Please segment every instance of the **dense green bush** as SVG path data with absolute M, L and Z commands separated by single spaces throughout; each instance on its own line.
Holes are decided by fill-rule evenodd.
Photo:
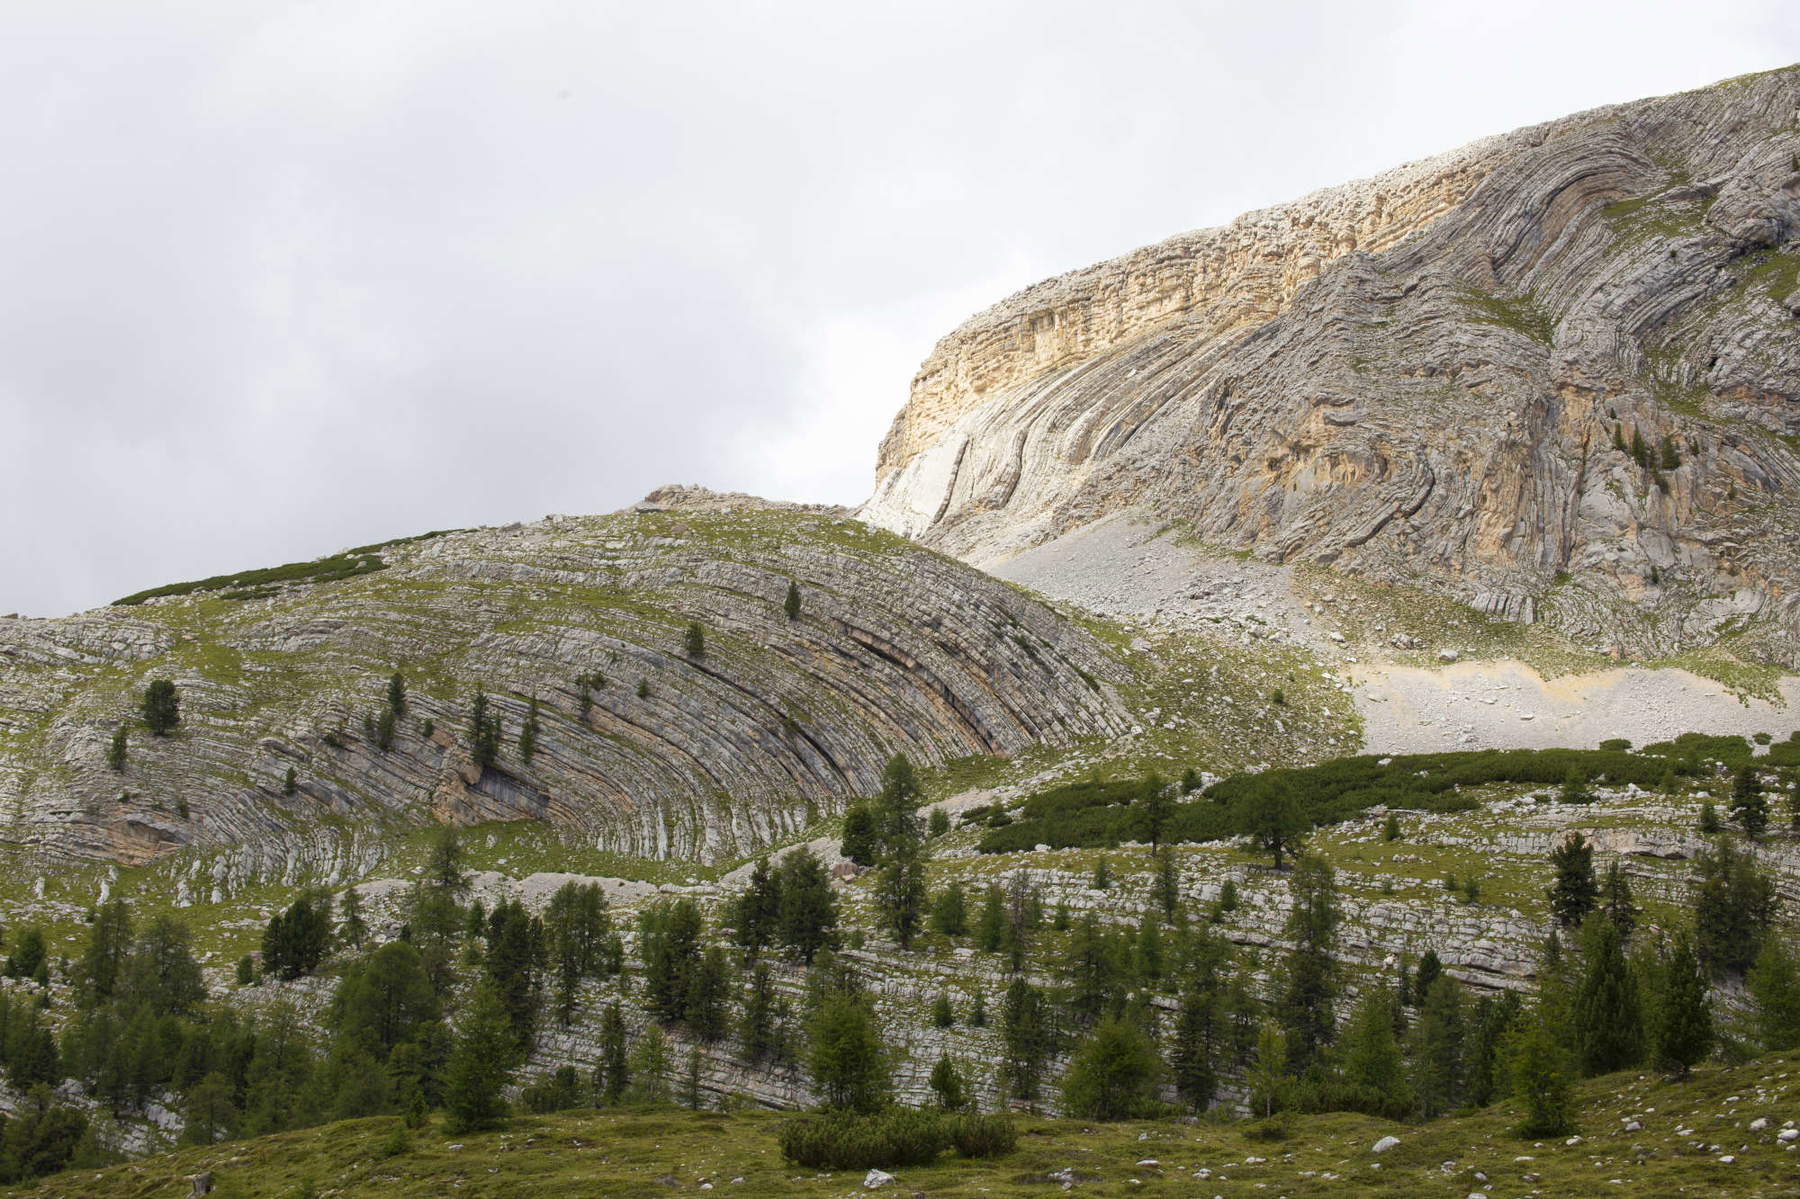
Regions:
M 869 1117 L 850 1113 L 832 1113 L 793 1120 L 781 1127 L 780 1142 L 784 1157 L 796 1164 L 816 1169 L 851 1170 L 922 1165 L 933 1161 L 950 1143 L 948 1123 L 940 1114 L 896 1107 Z
M 1371 755 L 1334 759 L 1314 766 L 1235 775 L 1212 785 L 1198 798 L 1174 805 L 1161 834 L 1165 842 L 1204 842 L 1252 832 L 1252 815 L 1272 793 L 1293 797 L 1310 825 L 1327 825 L 1351 819 L 1376 806 L 1443 813 L 1472 809 L 1477 803 L 1464 789 L 1492 783 L 1562 784 L 1574 775 L 1589 781 L 1656 787 L 1670 770 L 1691 774 L 1702 761 L 1730 758 L 1749 746 L 1742 738 L 1711 738 L 1690 734 L 1637 753 L 1620 750 L 1502 750 L 1380 757 Z M 1068 784 L 1037 793 L 1025 799 L 1013 824 L 990 828 L 978 845 L 983 852 L 1017 852 L 1043 844 L 1053 848 L 1106 847 L 1150 838 L 1138 779 Z M 1800 742 L 1791 751 L 1800 759 Z
M 1017 1129 L 1010 1117 L 1003 1114 L 987 1114 L 970 1113 L 947 1117 L 951 1143 L 958 1153 L 967 1158 L 992 1158 L 1008 1155 L 1016 1148 L 1018 1137 Z

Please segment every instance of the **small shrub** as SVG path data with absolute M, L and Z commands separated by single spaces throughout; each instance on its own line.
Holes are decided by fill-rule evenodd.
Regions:
M 955 1116 L 949 1121 L 951 1143 L 958 1153 L 967 1158 L 991 1158 L 1004 1156 L 1013 1152 L 1017 1145 L 1018 1135 L 1016 1127 L 1010 1117 L 1002 1114 L 970 1114 Z
M 1294 1116 L 1288 1112 L 1279 1112 L 1267 1118 L 1251 1123 L 1246 1127 L 1244 1135 L 1248 1140 L 1266 1143 L 1282 1142 L 1291 1138 L 1295 1129 Z
M 377 1153 L 381 1158 L 393 1158 L 410 1152 L 412 1146 L 410 1132 L 404 1123 L 398 1123 L 378 1146 Z

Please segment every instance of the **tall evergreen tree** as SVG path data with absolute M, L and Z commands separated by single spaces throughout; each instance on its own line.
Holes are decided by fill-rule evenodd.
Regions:
M 111 1001 L 115 996 L 131 946 L 132 928 L 128 905 L 123 899 L 114 898 L 99 906 L 90 927 L 87 942 L 76 976 L 78 998 L 83 1007 L 91 1007 Z
M 1271 780 L 1265 780 L 1259 788 L 1245 798 L 1245 830 L 1261 848 L 1272 855 L 1274 868 L 1280 871 L 1285 853 L 1297 853 L 1312 823 L 1302 804 L 1289 788 Z
M 935 1096 L 937 1106 L 944 1111 L 959 1111 L 968 1105 L 969 1099 L 965 1083 L 953 1060 L 946 1054 L 939 1057 L 930 1074 L 928 1083 Z
M 1153 773 L 1146 777 L 1140 785 L 1139 808 L 1145 834 L 1150 842 L 1153 853 L 1160 848 L 1163 834 L 1174 809 L 1173 789 L 1160 775 Z
M 1331 1038 L 1335 1027 L 1333 1016 L 1337 987 L 1334 957 L 1337 929 L 1341 919 L 1333 871 L 1323 859 L 1305 855 L 1297 861 L 1291 885 L 1293 903 L 1284 931 L 1292 946 L 1284 970 L 1275 1011 L 1286 1035 L 1290 1069 L 1298 1073 L 1313 1065 Z
M 1465 1073 L 1464 1051 L 1467 1031 L 1461 985 L 1447 975 L 1439 975 L 1426 992 L 1412 1034 L 1418 1100 L 1423 1116 L 1433 1118 L 1460 1105 L 1464 1093 Z
M 1653 1055 L 1656 1067 L 1675 1077 L 1684 1077 L 1710 1050 L 1714 1039 L 1710 1007 L 1710 986 L 1702 970 L 1690 938 L 1683 935 L 1677 938 L 1664 970 L 1652 1038 Z
M 810 1046 L 809 1065 L 816 1086 L 831 1107 L 862 1112 L 874 1112 L 888 1099 L 888 1061 L 874 1012 L 866 996 L 836 991 L 827 995 L 808 1023 Z
M 1575 994 L 1572 1012 L 1574 1040 L 1578 1063 L 1585 1074 L 1592 1076 L 1626 1068 L 1642 1061 L 1644 1046 L 1644 1019 L 1637 981 L 1624 956 L 1622 939 L 1616 924 L 1603 918 L 1591 919 L 1583 928 L 1582 975 Z
M 1765 1048 L 1777 1052 L 1800 1048 L 1800 956 L 1779 937 L 1766 937 L 1757 959 L 1747 978 L 1748 988 L 1753 998 L 1759 1032 Z
M 1551 858 L 1554 876 L 1548 895 L 1552 915 L 1566 928 L 1580 925 L 1597 902 L 1599 891 L 1593 868 L 1593 849 L 1580 832 L 1572 832 L 1552 851 Z
M 483 689 L 478 688 L 472 702 L 470 717 L 470 754 L 476 765 L 482 767 L 491 767 L 498 762 L 501 730 L 499 717 L 491 711 L 490 702 Z
M 1005 942 L 1006 918 L 1004 894 L 997 884 L 990 884 L 984 892 L 982 911 L 976 927 L 977 948 L 984 952 L 999 952 Z
M 495 1128 L 504 1123 L 508 1109 L 502 1093 L 510 1078 L 517 1053 L 517 1040 L 502 996 L 490 982 L 479 984 L 454 1042 L 445 1077 L 446 1132 L 456 1135 Z
M 128 751 L 126 723 L 121 722 L 115 729 L 109 747 L 107 761 L 110 769 L 116 773 L 123 772 L 126 766 Z
M 626 1032 L 620 1002 L 614 1001 L 604 1012 L 600 1036 L 600 1066 L 596 1089 L 602 1102 L 610 1106 L 622 1103 L 631 1085 Z
M 777 1047 L 777 998 L 772 977 L 767 963 L 758 961 L 751 972 L 748 994 L 744 1002 L 739 1027 L 739 1038 L 746 1058 L 754 1063 L 774 1055 Z
M 1526 1112 L 1517 1132 L 1526 1137 L 1548 1137 L 1565 1135 L 1572 1130 L 1572 1084 L 1567 1052 L 1552 1031 L 1557 1014 L 1538 1011 L 1520 1021 L 1510 1056 L 1509 1071 L 1513 1092 L 1522 1102 Z
M 488 917 L 485 953 L 482 958 L 483 980 L 500 1000 L 513 1035 L 515 1052 L 521 1058 L 529 1047 L 534 1028 L 540 980 L 539 966 L 543 953 L 544 937 L 542 925 L 516 900 L 506 900 L 497 904 Z
M 1348 1107 L 1373 1114 L 1399 1119 L 1409 1114 L 1414 1100 L 1413 1089 L 1406 1075 L 1404 1059 L 1394 1026 L 1394 997 L 1383 989 L 1370 988 L 1359 1000 L 1335 1053 L 1337 1071 L 1343 1085 Z
M 800 616 L 802 606 L 801 595 L 796 583 L 790 579 L 783 605 L 785 615 L 788 621 L 794 621 Z
M 168 736 L 181 722 L 178 690 L 172 680 L 158 679 L 152 681 L 147 687 L 142 700 L 142 715 L 149 730 L 156 736 Z
M 779 938 L 781 917 L 781 894 L 778 876 L 766 856 L 757 860 L 743 892 L 735 900 L 732 908 L 735 942 L 744 949 L 746 958 L 753 960 Z
M 1154 1102 L 1154 1092 L 1161 1075 L 1161 1062 L 1147 1033 L 1135 1020 L 1111 1016 L 1099 1024 L 1073 1055 L 1063 1081 L 1063 1107 L 1070 1115 L 1097 1120 L 1118 1120 L 1141 1114 Z
M 1048 1005 L 1042 992 L 1022 977 L 1016 977 L 1007 989 L 1001 1008 L 1000 1025 L 1002 1051 L 1001 1078 L 1012 1097 L 1031 1107 L 1038 1097 L 1045 1069 L 1054 1047 L 1055 1036 Z
M 1734 774 L 1730 806 L 1731 817 L 1752 841 L 1759 839 L 1768 826 L 1768 807 L 1759 773 L 1753 766 L 1744 763 Z
M 926 894 L 924 850 L 918 841 L 897 843 L 892 849 L 876 880 L 875 891 L 877 902 L 886 926 L 894 935 L 901 949 L 910 949 L 912 940 L 923 923 Z
M 930 925 L 933 931 L 947 936 L 958 937 L 965 935 L 968 930 L 966 894 L 961 880 L 953 880 L 937 897 L 933 904 L 930 919 Z
M 1157 870 L 1154 888 L 1156 902 L 1166 920 L 1175 920 L 1181 901 L 1180 869 L 1171 851 L 1165 848 L 1157 857 Z
M 518 742 L 519 753 L 522 762 L 529 766 L 533 761 L 541 731 L 539 702 L 534 695 L 529 701 L 526 718 L 522 724 Z
M 1750 856 L 1726 842 L 1696 856 L 1693 898 L 1696 927 L 1696 949 L 1702 963 L 1715 978 L 1726 973 L 1743 974 L 1756 961 L 1774 917 L 1777 904 L 1773 884 Z
M 1619 861 L 1615 859 L 1609 866 L 1600 893 L 1600 909 L 1618 929 L 1622 940 L 1629 941 L 1636 930 L 1641 909 L 1635 903 L 1632 889 Z
M 391 674 L 387 687 L 387 707 L 396 717 L 405 715 L 408 705 L 407 684 L 401 672 L 397 670 Z
M 703 627 L 698 621 L 690 621 L 684 633 L 683 646 L 685 654 L 689 657 L 697 659 L 702 657 L 706 654 L 705 635 Z
M 779 883 L 782 940 L 810 966 L 819 951 L 831 943 L 839 919 L 836 898 L 831 890 L 829 876 L 822 862 L 807 847 L 803 846 L 789 852 L 781 861 Z

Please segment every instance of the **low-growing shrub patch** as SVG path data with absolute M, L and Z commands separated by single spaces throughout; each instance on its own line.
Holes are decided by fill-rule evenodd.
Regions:
M 996 1157 L 1009 1153 L 1016 1147 L 1017 1133 L 1012 1121 L 1004 1115 L 957 1114 L 905 1108 L 895 1108 L 873 1115 L 832 1113 L 803 1117 L 785 1123 L 779 1132 L 783 1157 L 796 1164 L 816 1169 L 853 1170 L 925 1165 L 951 1146 L 966 1157 Z

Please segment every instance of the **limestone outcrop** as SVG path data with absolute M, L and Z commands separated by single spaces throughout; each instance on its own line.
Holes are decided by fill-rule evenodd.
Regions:
M 1800 354 L 1800 68 L 1783 69 L 1688 93 L 1579 113 L 1189 235 L 1032 287 L 971 320 L 936 346 L 885 443 L 863 518 L 987 566 L 1100 517 L 1122 511 L 1180 525 L 1198 541 L 1280 562 L 1305 561 L 1442 591 L 1509 620 L 1549 620 L 1590 643 L 1632 654 L 1660 653 L 1725 637 L 1777 662 L 1800 663 L 1800 557 L 1796 557 Z
M 183 846 L 299 845 L 305 828 L 346 821 L 368 832 L 434 821 L 541 820 L 579 832 L 591 844 L 631 855 L 709 859 L 754 850 L 875 789 L 888 756 L 904 750 L 923 766 L 1119 734 L 1132 726 L 1114 688 L 1127 674 L 1114 652 L 1043 604 L 958 562 L 835 514 L 689 492 L 622 514 L 453 533 L 382 548 L 386 568 L 344 580 L 175 596 L 56 620 L 0 619 L 0 838 L 45 853 L 143 863 Z M 151 678 L 172 678 L 181 693 L 183 723 L 172 737 L 152 737 L 132 717 Z M 502 728 L 498 761 L 483 767 L 471 756 L 470 709 L 479 688 Z M 397 669 L 409 679 L 409 702 L 382 748 L 387 679 Z M 125 769 L 108 767 L 109 742 L 122 721 L 130 724 Z M 536 704 L 537 736 L 528 760 L 518 740 Z M 802 603 L 791 620 L 784 609 L 790 581 Z M 700 653 L 686 643 L 690 621 L 704 631 Z

